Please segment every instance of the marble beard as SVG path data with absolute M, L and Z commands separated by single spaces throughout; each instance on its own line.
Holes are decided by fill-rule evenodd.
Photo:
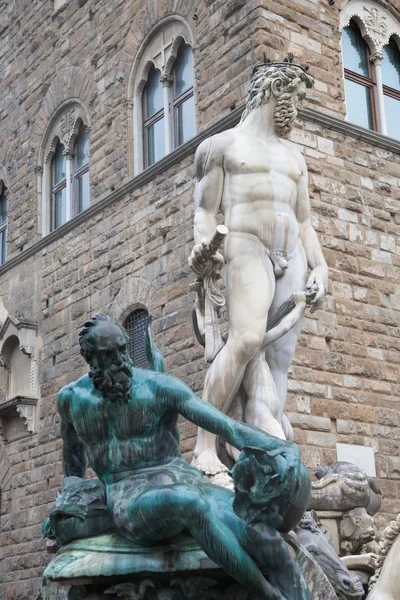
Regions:
M 293 145 L 281 138 L 289 133 L 307 89 L 312 87 L 314 81 L 303 67 L 286 62 L 260 65 L 254 69 L 246 107 L 238 126 L 208 139 L 199 146 L 195 158 L 196 178 L 194 229 L 195 245 L 188 262 L 198 278 L 191 288 L 197 291 L 194 324 L 197 337 L 204 346 L 206 360 L 211 363 L 204 385 L 203 399 L 239 420 L 256 426 L 281 439 L 292 439 L 292 429 L 284 411 L 287 389 L 287 373 L 293 358 L 306 303 L 314 310 L 319 306 L 327 290 L 328 270 L 316 233 L 311 224 L 307 168 L 302 155 Z M 215 436 L 199 429 L 193 463 L 203 473 L 214 476 L 227 471 L 217 456 Z M 226 300 L 229 328 L 227 340 L 222 339 L 219 329 L 218 314 Z M 218 279 L 224 265 L 225 298 L 218 289 Z M 227 450 L 235 460 L 238 453 L 228 445 Z M 216 225 L 220 212 L 224 217 L 224 225 Z M 224 257 L 217 251 L 223 241 Z M 312 272 L 307 279 L 308 266 Z

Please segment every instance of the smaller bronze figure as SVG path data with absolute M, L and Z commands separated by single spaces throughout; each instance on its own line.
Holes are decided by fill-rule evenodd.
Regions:
M 147 334 L 147 346 L 151 370 L 134 368 L 128 353 L 127 334 L 109 317 L 98 315 L 86 322 L 80 333 L 81 353 L 90 367 L 90 372 L 61 390 L 57 398 L 57 408 L 61 417 L 61 433 L 63 441 L 63 464 L 67 485 L 45 529 L 62 543 L 112 529 L 129 541 L 145 546 L 152 546 L 185 530 L 191 534 L 210 558 L 247 589 L 255 600 L 310 600 L 310 595 L 299 568 L 293 559 L 281 534 L 293 528 L 306 508 L 309 499 L 310 482 L 307 470 L 301 462 L 299 448 L 293 443 L 278 439 L 258 429 L 236 422 L 196 396 L 183 382 L 163 372 L 163 360 Z M 187 464 L 181 456 L 177 423 L 179 415 L 222 438 L 243 452 L 233 472 L 236 495 L 229 490 L 210 484 L 197 469 Z M 99 480 L 81 488 L 87 498 L 88 511 L 79 506 L 79 486 L 74 478 L 85 478 L 87 457 Z M 68 498 L 79 507 L 68 509 Z M 101 515 L 101 521 L 94 525 L 96 514 Z

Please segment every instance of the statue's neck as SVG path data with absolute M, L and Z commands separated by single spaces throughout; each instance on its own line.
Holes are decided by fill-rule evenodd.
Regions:
M 278 141 L 278 136 L 275 130 L 274 111 L 274 106 L 271 104 L 266 104 L 252 110 L 240 126 L 240 128 L 253 135 L 269 141 Z

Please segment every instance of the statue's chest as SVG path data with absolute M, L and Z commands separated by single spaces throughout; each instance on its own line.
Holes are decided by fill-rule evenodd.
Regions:
M 117 403 L 91 397 L 80 403 L 73 412 L 73 419 L 77 432 L 83 440 L 91 441 L 114 438 L 119 439 L 125 439 L 151 436 L 158 424 L 160 416 L 156 406 L 143 394 L 140 399 L 124 404 Z
M 282 143 L 269 144 L 260 138 L 252 137 L 240 137 L 230 148 L 226 154 L 224 163 L 226 173 L 231 175 L 264 174 L 270 178 L 279 177 L 288 179 L 297 182 L 301 174 L 300 165 L 289 148 Z

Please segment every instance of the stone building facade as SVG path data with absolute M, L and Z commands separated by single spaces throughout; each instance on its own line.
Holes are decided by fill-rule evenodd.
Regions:
M 384 494 L 382 520 L 400 508 L 399 322 L 400 318 L 400 141 L 347 122 L 341 47 L 341 18 L 346 7 L 356 5 L 351 13 L 369 42 L 396 32 L 386 25 L 400 21 L 400 1 L 376 1 L 373 23 L 356 16 L 365 8 L 360 0 L 279 0 L 55 0 L 0 1 L 0 181 L 8 193 L 7 259 L 0 268 L 0 414 L 2 425 L 0 453 L 1 525 L 0 598 L 36 599 L 43 569 L 49 560 L 40 529 L 62 484 L 61 447 L 55 397 L 59 388 L 86 372 L 78 347 L 78 332 L 84 320 L 99 309 L 122 321 L 134 308 L 145 307 L 153 316 L 154 338 L 166 358 L 167 369 L 200 394 L 205 372 L 202 349 L 196 343 L 191 324 L 192 295 L 187 258 L 193 244 L 193 159 L 196 146 L 209 135 L 238 123 L 252 67 L 266 55 L 276 61 L 292 51 L 302 63 L 307 62 L 316 81 L 290 139 L 303 151 L 308 166 L 312 217 L 330 269 L 330 289 L 321 312 L 307 314 L 291 371 L 287 409 L 308 467 L 335 462 L 337 442 L 374 448 L 377 478 Z M 172 23 L 184 27 L 193 53 L 196 135 L 144 170 L 140 168 L 141 135 L 134 117 L 140 98 L 138 69 L 148 40 Z M 45 174 L 50 131 L 71 108 L 81 111 L 90 142 L 90 206 L 55 229 L 46 225 Z M 195 427 L 181 422 L 182 449 L 188 460 L 194 445 Z

